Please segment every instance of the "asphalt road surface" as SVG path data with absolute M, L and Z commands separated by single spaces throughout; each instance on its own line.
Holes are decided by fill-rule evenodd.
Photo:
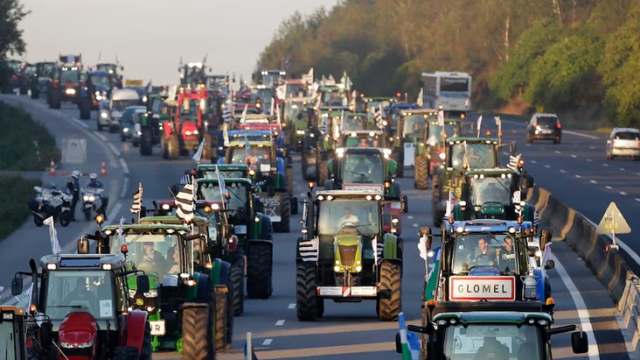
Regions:
M 233 347 L 228 353 L 217 355 L 220 360 L 243 359 L 244 336 L 248 332 L 253 333 L 253 344 L 260 359 L 397 359 L 401 356 L 395 353 L 394 339 L 397 328 L 397 322 L 384 323 L 377 320 L 374 300 L 355 304 L 341 304 L 325 301 L 325 316 L 317 322 L 305 323 L 297 321 L 295 307 L 295 241 L 300 235 L 299 215 L 292 218 L 292 231 L 288 234 L 274 234 L 274 292 L 270 300 L 246 300 L 245 313 L 235 319 Z M 97 133 L 95 115 L 88 121 L 77 120 L 79 113 L 75 107 L 66 104 L 61 111 L 46 110 L 43 101 L 34 101 L 24 97 L 12 99 L 29 106 L 37 119 L 55 123 L 61 130 L 56 136 L 75 131 L 92 140 L 91 161 L 100 161 L 103 156 L 113 157 L 114 166 L 108 168 L 109 178 L 119 188 L 110 203 L 109 220 L 116 222 L 122 217 L 130 219 L 131 194 L 137 189 L 138 181 L 143 183 L 145 204 L 155 200 L 170 198 L 168 187 L 179 180 L 185 169 L 193 168 L 194 162 L 189 158 L 171 162 L 162 160 L 156 147 L 153 156 L 143 158 L 130 142 L 122 142 L 117 134 Z M 570 249 L 564 243 L 558 242 L 553 246 L 558 268 L 550 271 L 553 296 L 556 302 L 556 325 L 577 324 L 590 334 L 591 349 L 588 357 L 572 354 L 569 334 L 560 335 L 552 341 L 554 358 L 603 359 L 628 359 L 627 350 L 615 316 L 616 312 L 606 290 Z M 425 272 L 417 247 L 419 226 L 431 226 L 430 191 L 413 190 L 412 171 L 406 171 L 404 179 L 399 180 L 409 199 L 409 213 L 404 215 L 402 234 L 405 243 L 403 289 L 403 309 L 409 323 L 419 324 L 422 282 Z M 28 222 L 23 228 L 26 234 L 9 249 L 7 240 L 0 244 L 0 261 L 2 265 L 0 283 L 9 285 L 8 281 L 16 270 L 26 269 L 28 258 L 44 255 L 48 250 L 48 232 Z M 524 146 L 519 147 L 530 164 L 535 159 L 539 165 L 528 165 L 537 182 L 555 192 L 545 183 L 546 159 L 557 156 L 550 145 L 533 144 L 532 150 L 539 146 L 546 147 L 541 154 L 527 153 Z M 96 230 L 95 224 L 82 222 L 72 224 L 66 229 L 57 226 L 63 249 L 73 251 L 79 234 Z M 300 198 L 306 191 L 306 184 L 302 178 L 296 178 L 293 193 Z M 521 128 L 509 125 L 504 134 L 523 142 L 524 135 L 509 132 L 513 129 L 520 132 Z M 178 353 L 156 353 L 154 359 L 180 359 Z M 572 141 L 567 135 L 564 144 L 556 146 L 562 152 Z M 546 177 L 550 180 L 561 178 L 555 173 Z M 299 175 L 299 162 L 295 161 L 294 168 Z M 566 167 L 567 177 L 575 176 Z M 579 188 L 567 180 L 569 187 Z M 569 161 L 556 160 L 560 165 Z M 11 297 L 5 293 L 2 300 Z M 590 186 L 588 178 L 584 186 Z

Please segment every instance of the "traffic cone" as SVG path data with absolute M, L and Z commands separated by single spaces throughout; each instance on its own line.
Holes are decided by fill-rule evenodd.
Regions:
M 55 167 L 55 163 L 53 158 L 52 157 L 50 164 L 50 170 L 49 175 L 51 176 L 55 176 L 56 174 Z
M 101 167 L 101 171 L 100 176 L 105 177 L 107 176 L 106 167 L 106 161 L 103 159 Z

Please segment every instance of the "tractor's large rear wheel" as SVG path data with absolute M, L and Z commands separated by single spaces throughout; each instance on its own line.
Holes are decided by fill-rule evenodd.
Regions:
M 319 309 L 318 304 L 316 274 L 316 265 L 312 262 L 299 262 L 296 267 L 296 304 L 297 316 L 299 321 L 315 321 L 324 311 L 324 304 L 322 303 L 322 309 Z
M 236 251 L 231 253 L 229 258 L 230 266 L 230 281 L 232 285 L 232 289 L 231 296 L 233 300 L 231 306 L 233 309 L 233 315 L 237 316 L 243 313 L 244 309 L 244 252 L 242 248 L 238 248 Z
M 119 346 L 114 349 L 113 356 L 113 360 L 138 360 L 139 358 L 139 353 L 137 348 L 136 347 L 126 346 Z
M 401 268 L 399 264 L 387 260 L 383 260 L 380 269 L 380 293 L 378 294 L 379 308 L 379 318 L 383 321 L 397 321 L 401 308 Z
M 152 130 L 148 126 L 144 126 L 141 130 L 140 143 L 140 155 L 144 156 L 148 156 L 152 155 L 153 149 L 153 137 Z
M 213 345 L 213 327 L 212 318 L 209 311 L 215 311 L 215 309 L 210 309 L 206 304 L 189 304 L 192 306 L 184 307 L 182 315 L 182 359 L 187 360 L 215 360 L 215 349 Z
M 152 358 L 152 339 L 150 326 L 149 322 L 147 322 L 145 328 L 145 333 L 139 360 L 151 360 Z
M 426 157 L 422 156 L 415 157 L 414 172 L 414 179 L 416 188 L 420 190 L 424 190 L 428 189 L 429 178 L 429 174 L 428 161 Z
M 290 210 L 291 202 L 289 193 L 281 193 L 280 205 L 281 213 L 280 215 L 281 219 L 279 222 L 273 222 L 273 227 L 275 232 L 280 233 L 290 233 L 290 218 L 291 214 Z
M 167 158 L 170 160 L 175 160 L 179 159 L 180 155 L 180 145 L 179 140 L 177 134 L 171 134 L 166 140 Z
M 289 193 L 293 193 L 293 168 L 291 167 L 287 167 L 286 170 L 286 174 L 287 188 Z
M 228 315 L 227 306 L 227 294 L 228 290 L 226 286 L 216 286 L 215 289 L 215 345 L 216 352 L 221 352 L 226 349 L 229 342 L 227 340 L 228 330 L 227 313 Z
M 318 185 L 324 184 L 329 177 L 328 161 L 327 160 L 323 160 L 317 159 L 317 163 Z
M 247 293 L 249 298 L 268 299 L 272 292 L 272 270 L 273 262 L 272 245 L 269 243 L 256 242 L 249 245 L 249 252 L 247 262 Z

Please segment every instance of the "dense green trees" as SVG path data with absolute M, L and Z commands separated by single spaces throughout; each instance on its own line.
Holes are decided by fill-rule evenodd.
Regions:
M 509 103 L 523 103 L 536 110 L 575 114 L 590 108 L 589 116 L 578 116 L 582 122 L 600 120 L 602 109 L 606 107 L 610 119 L 622 125 L 640 125 L 640 83 L 634 80 L 640 69 L 640 2 L 631 0 L 345 0 L 330 10 L 320 9 L 307 16 L 297 13 L 282 23 L 273 40 L 260 55 L 264 68 L 279 68 L 285 58 L 290 58 L 293 73 L 302 74 L 313 66 L 317 75 L 331 73 L 338 77 L 346 70 L 358 88 L 368 95 L 389 95 L 406 91 L 413 100 L 418 92 L 420 73 L 427 71 L 466 71 L 474 76 L 474 104 L 485 109 L 500 107 Z
M 22 38 L 22 31 L 18 27 L 19 23 L 28 13 L 20 3 L 19 0 L 0 0 L 0 85 L 7 78 L 8 70 L 6 67 L 5 62 L 7 55 L 22 54 L 25 50 L 25 44 Z

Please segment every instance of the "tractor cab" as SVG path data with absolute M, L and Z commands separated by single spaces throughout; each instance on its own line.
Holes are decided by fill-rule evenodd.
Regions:
M 180 77 L 180 84 L 181 88 L 185 88 L 194 89 L 202 85 L 206 85 L 207 81 L 206 76 L 206 65 L 200 62 L 194 62 L 186 64 L 179 67 Z
M 55 76 L 55 72 L 58 66 L 55 62 L 39 62 L 35 64 L 36 70 L 31 83 L 32 98 L 39 98 L 41 94 L 47 93 L 50 86 Z
M 340 123 L 338 146 L 343 147 L 374 147 L 387 148 L 387 137 L 379 124 L 376 124 L 375 120 L 369 117 L 365 114 L 353 113 L 343 113 Z
M 81 89 L 81 94 L 83 99 L 89 100 L 88 106 L 91 106 L 85 110 L 91 110 L 89 109 L 97 110 L 99 102 L 100 101 L 110 98 L 111 92 L 115 87 L 115 81 L 109 73 L 105 71 L 89 71 L 87 74 L 87 81 L 86 86 Z M 82 119 L 88 119 L 90 114 L 86 112 Z M 80 110 L 83 110 L 82 106 Z
M 385 109 L 397 103 L 399 99 L 396 97 L 362 97 L 361 99 L 363 107 L 362 112 L 366 113 L 370 117 L 374 117 L 374 113 L 382 111 L 384 114 L 384 109 Z
M 419 152 L 417 148 L 424 142 L 429 117 L 437 112 L 432 109 L 408 109 L 392 114 L 394 125 L 394 131 L 391 132 L 390 141 L 392 143 L 394 159 L 400 164 L 402 168 L 406 167 L 417 166 L 415 162 L 415 158 Z M 416 169 L 417 173 L 425 169 Z M 420 176 L 428 176 L 428 174 L 420 174 Z
M 554 300 L 550 297 L 546 303 L 519 302 L 511 303 L 479 302 L 450 302 L 438 303 L 430 301 L 423 305 L 422 326 L 408 325 L 407 330 L 420 334 L 422 338 L 422 353 L 420 358 L 434 360 L 487 358 L 486 356 L 498 359 L 518 359 L 547 360 L 552 358 L 551 339 L 558 335 L 576 330 L 576 325 L 568 325 L 552 327 L 554 320 L 553 316 Z M 574 354 L 584 354 L 588 352 L 589 347 L 587 334 L 583 331 L 576 331 L 571 334 L 571 346 Z M 396 351 L 403 354 L 402 336 L 399 332 L 396 336 Z
M 57 78 L 53 79 L 52 86 L 53 90 L 51 104 L 53 109 L 58 109 L 59 105 L 62 101 L 75 103 L 84 84 L 82 72 L 82 65 L 78 63 L 65 63 L 60 69 Z
M 525 198 L 521 191 L 519 173 L 510 169 L 495 169 L 479 169 L 467 171 L 462 186 L 462 194 L 453 207 L 453 216 L 455 220 L 490 219 L 516 220 L 521 215 L 525 221 L 533 221 L 535 210 L 534 206 L 525 202 Z
M 523 221 L 521 217 L 516 221 L 489 219 L 480 219 L 465 221 L 455 221 L 451 218 L 444 222 L 442 245 L 433 265 L 437 265 L 425 288 L 425 300 L 434 299 L 439 302 L 444 301 L 490 301 L 507 302 L 522 301 L 545 302 L 551 292 L 549 280 L 544 270 L 554 268 L 552 259 L 547 262 L 544 269 L 535 269 L 529 266 L 529 239 L 536 236 L 532 223 Z M 421 228 L 421 236 L 433 237 L 430 228 Z M 427 251 L 431 251 L 430 239 L 427 239 L 425 247 Z M 551 241 L 546 236 L 543 241 Z
M 411 103 L 410 104 L 404 103 L 396 103 L 383 108 L 383 114 L 387 123 L 385 130 L 389 136 L 398 137 L 398 118 L 403 111 L 409 111 L 422 108 L 419 105 Z
M 308 85 L 306 81 L 302 79 L 289 79 L 284 81 L 285 89 L 284 95 L 285 95 L 284 99 L 298 98 L 307 96 Z
M 111 63 L 100 63 L 96 65 L 96 71 L 105 71 L 109 73 L 113 78 L 113 82 L 116 88 L 121 89 L 123 88 L 123 75 L 119 74 L 118 70 L 124 70 L 124 67 L 120 65 Z
M 293 147 L 293 149 L 302 150 L 306 135 L 309 127 L 308 118 L 309 114 L 308 109 L 308 105 L 313 103 L 313 98 L 303 97 L 294 97 L 283 100 L 282 110 L 282 125 L 285 131 L 286 135 L 287 144 Z
M 255 101 L 256 107 L 263 113 L 270 115 L 276 115 L 271 113 L 272 108 L 270 107 L 273 105 L 275 109 L 276 93 L 274 87 L 266 85 L 255 85 L 251 90 L 251 96 Z
M 312 321 L 323 316 L 325 299 L 340 303 L 344 302 L 357 303 L 363 300 L 375 300 L 378 317 L 383 321 L 396 321 L 400 311 L 403 243 L 401 238 L 391 233 L 385 233 L 383 228 L 384 206 L 384 193 L 373 190 L 359 190 L 353 191 L 334 190 L 330 191 L 317 191 L 314 196 L 309 190 L 304 206 L 302 224 L 302 237 L 297 240 L 296 263 L 297 316 L 300 321 Z
M 337 85 L 326 85 L 322 86 L 318 89 L 318 95 L 316 95 L 320 97 L 320 106 L 329 107 L 348 107 L 348 101 L 345 89 Z M 349 110 L 353 111 L 356 109 L 351 109 Z
M 415 158 L 414 162 L 419 161 L 426 162 L 428 172 L 425 175 L 429 177 L 433 176 L 435 171 L 441 163 L 445 161 L 445 154 L 446 142 L 448 139 L 457 138 L 464 136 L 462 124 L 458 119 L 444 119 L 444 127 L 441 126 L 436 116 L 432 114 L 427 118 L 427 122 L 423 125 L 420 140 L 416 142 Z
M 243 117 L 241 116 L 238 122 L 237 128 L 241 130 L 272 130 L 275 136 L 277 136 L 279 132 L 282 132 L 282 127 L 278 120 L 275 117 L 263 114 L 247 114 Z M 284 141 L 284 135 L 283 138 Z
M 283 70 L 263 70 L 258 73 L 253 75 L 254 79 L 254 82 L 260 85 L 263 85 L 267 87 L 272 88 L 286 78 L 287 72 Z
M 0 343 L 3 344 L 2 351 L 6 360 L 20 360 L 27 359 L 27 329 L 33 326 L 33 320 L 26 314 L 24 308 L 13 306 L 0 306 Z

